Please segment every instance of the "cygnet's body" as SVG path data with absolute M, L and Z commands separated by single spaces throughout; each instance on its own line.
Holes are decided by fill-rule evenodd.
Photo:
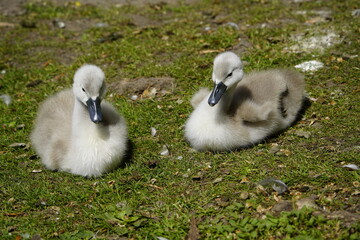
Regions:
M 269 136 L 290 126 L 296 118 L 302 106 L 304 95 L 304 80 L 301 74 L 292 70 L 271 70 L 252 73 L 244 77 L 243 68 L 242 63 L 238 56 L 231 52 L 224 52 L 216 57 L 214 61 L 214 67 L 212 76 L 214 83 L 214 88 L 212 92 L 206 89 L 202 89 L 192 97 L 191 103 L 194 109 L 186 123 L 185 128 L 185 137 L 193 148 L 200 151 L 210 150 L 211 151 L 226 151 L 248 146 L 260 142 Z
M 127 146 L 127 129 L 125 121 L 118 113 L 114 107 L 102 99 L 105 95 L 106 88 L 104 80 L 105 78 L 103 71 L 99 68 L 93 65 L 84 65 L 75 73 L 73 88 L 58 93 L 50 97 L 40 107 L 33 131 L 31 135 L 31 142 L 37 153 L 46 167 L 52 170 L 58 170 L 89 177 L 93 176 L 97 176 L 110 171 L 119 166 L 123 160 Z

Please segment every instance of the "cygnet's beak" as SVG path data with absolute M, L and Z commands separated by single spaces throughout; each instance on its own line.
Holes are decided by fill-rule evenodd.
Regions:
M 219 83 L 214 85 L 214 87 L 212 91 L 208 100 L 208 104 L 211 106 L 213 106 L 217 104 L 226 90 L 227 88 L 227 86 L 222 82 Z
M 103 118 L 103 116 L 101 110 L 101 101 L 99 97 L 98 97 L 94 100 L 91 98 L 89 98 L 86 102 L 88 109 L 91 121 L 92 121 L 97 124 L 97 123 L 102 122 Z

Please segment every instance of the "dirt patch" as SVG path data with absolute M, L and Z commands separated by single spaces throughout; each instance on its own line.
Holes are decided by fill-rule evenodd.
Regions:
M 169 77 L 154 77 L 152 78 L 147 78 L 127 79 L 123 79 L 120 81 L 114 82 L 109 84 L 109 88 L 113 92 L 122 95 L 130 96 L 133 95 L 140 96 L 143 98 L 151 98 L 157 96 L 162 96 L 173 91 L 174 87 L 174 79 Z
M 138 27 L 142 27 L 155 26 L 160 24 L 156 21 L 152 20 L 149 18 L 148 17 L 136 14 L 128 14 L 127 16 L 132 24 Z
M 244 53 L 252 49 L 253 47 L 252 43 L 250 41 L 247 36 L 244 35 L 240 37 L 239 40 L 238 44 L 235 45 L 229 50 L 232 51 L 238 55 L 240 56 L 244 55 Z
M 69 31 L 77 33 L 78 36 L 79 34 L 84 32 L 91 28 L 98 27 L 97 24 L 99 24 L 99 22 L 93 19 L 83 18 L 82 19 L 78 19 L 71 21 L 64 21 L 65 26 L 64 28 Z M 55 20 L 51 23 L 51 27 L 52 27 L 56 28 L 55 24 Z
M 187 0 L 183 1 L 175 0 L 80 0 L 76 1 L 84 5 L 88 4 L 96 6 L 108 8 L 111 7 L 120 7 L 126 5 L 132 5 L 141 7 L 147 5 L 154 5 L 167 4 L 174 5 L 172 4 L 182 3 L 189 4 L 198 2 L 198 0 Z M 7 16 L 12 16 L 21 15 L 25 13 L 25 9 L 23 7 L 24 4 L 29 3 L 41 3 L 45 0 L 0 0 L 0 14 Z M 71 0 L 48 0 L 57 6 L 63 6 L 69 3 L 75 2 Z
M 21 15 L 25 13 L 25 9 L 23 9 L 23 4 L 27 1 L 25 0 L 0 0 L 0 14 L 4 15 L 5 16 L 12 16 Z

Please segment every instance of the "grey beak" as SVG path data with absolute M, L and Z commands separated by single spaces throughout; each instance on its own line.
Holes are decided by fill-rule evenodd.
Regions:
M 99 97 L 98 97 L 94 100 L 91 98 L 89 98 L 86 102 L 88 109 L 91 121 L 92 121 L 95 123 L 97 123 L 102 122 L 103 118 L 103 116 L 101 110 L 101 101 Z
M 213 106 L 217 104 L 226 90 L 227 88 L 227 87 L 224 83 L 220 82 L 220 83 L 214 85 L 214 87 L 212 91 L 208 100 L 208 104 L 211 106 Z

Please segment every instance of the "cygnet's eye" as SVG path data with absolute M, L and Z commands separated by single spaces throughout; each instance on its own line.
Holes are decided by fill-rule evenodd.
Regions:
M 228 78 L 232 76 L 233 72 L 230 72 L 227 76 L 226 78 Z
M 81 89 L 83 90 L 81 91 L 86 92 L 84 88 Z

